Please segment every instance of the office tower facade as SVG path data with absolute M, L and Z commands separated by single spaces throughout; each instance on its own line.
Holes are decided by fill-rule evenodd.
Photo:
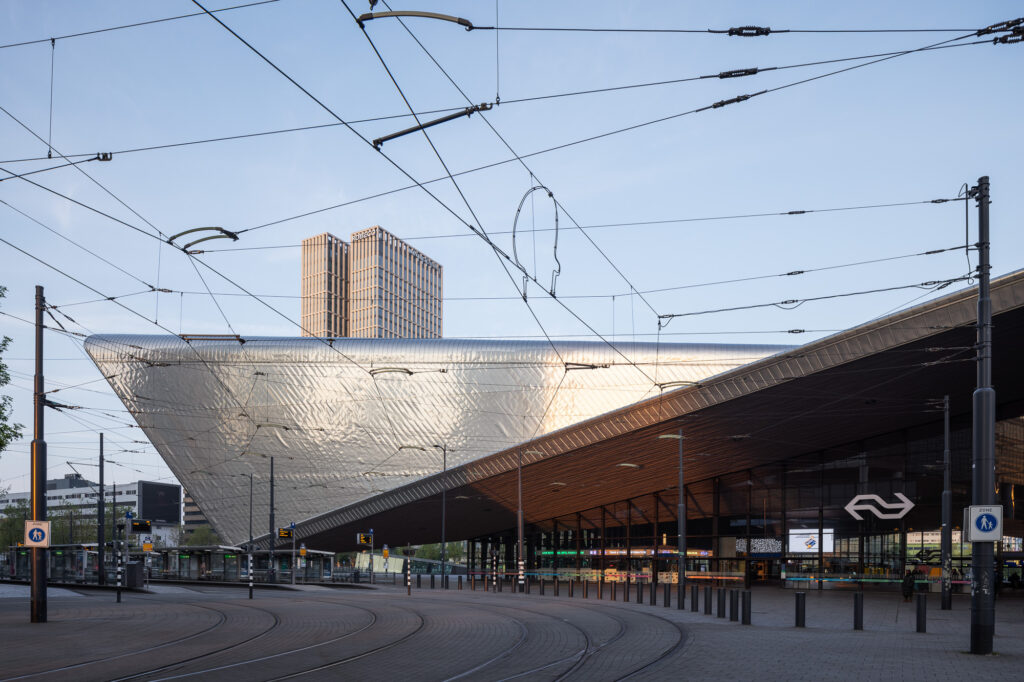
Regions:
M 351 315 L 350 336 L 366 338 L 440 338 L 442 334 L 442 266 L 377 225 L 368 229 L 353 233 L 350 251 L 350 305 Z
M 352 233 L 350 245 L 327 232 L 302 241 L 301 310 L 301 335 L 315 337 L 410 338 L 440 338 L 442 334 L 442 266 L 405 242 L 378 226 Z
M 321 337 L 344 337 L 349 335 L 349 317 L 348 266 L 349 244 L 327 232 L 302 240 L 301 301 L 300 327 L 302 336 Z

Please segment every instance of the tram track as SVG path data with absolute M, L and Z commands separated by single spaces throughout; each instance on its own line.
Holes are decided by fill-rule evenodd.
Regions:
M 203 629 L 188 635 L 147 647 L 115 655 L 92 659 L 43 671 L 34 672 L 12 677 L 0 678 L 0 682 L 10 682 L 52 674 L 63 673 L 93 665 L 126 658 L 147 653 L 182 643 L 207 634 L 224 624 L 228 619 L 227 612 L 208 606 L 196 604 L 183 604 L 186 606 L 215 612 L 220 616 L 218 621 Z

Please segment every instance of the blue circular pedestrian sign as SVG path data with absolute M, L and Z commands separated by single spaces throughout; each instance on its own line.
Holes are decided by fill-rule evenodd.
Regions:
M 36 543 L 40 543 L 45 541 L 46 535 L 45 531 L 41 528 L 34 528 L 29 531 L 29 538 L 32 542 Z
M 995 515 L 988 513 L 982 513 L 977 516 L 975 520 L 975 525 L 979 531 L 988 533 L 996 530 L 998 525 L 998 520 Z

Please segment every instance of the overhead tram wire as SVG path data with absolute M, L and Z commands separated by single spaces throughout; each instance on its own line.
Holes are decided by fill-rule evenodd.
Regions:
M 941 204 L 956 201 L 966 201 L 961 197 L 864 205 L 827 208 L 764 212 L 715 216 L 675 218 L 669 219 L 584 225 L 580 226 L 581 230 L 627 227 L 639 227 L 694 222 L 718 221 L 770 217 L 795 216 L 809 214 L 900 207 L 933 204 Z M 315 213 L 327 211 L 380 197 L 381 193 L 297 216 L 239 231 L 246 232 L 309 216 Z M 298 244 L 246 247 L 232 247 L 202 250 L 204 254 L 227 252 L 295 248 L 301 248 Z M 469 238 L 475 236 L 464 232 L 435 235 L 421 235 L 402 238 L 406 241 L 458 238 Z M 488 233 L 495 236 L 511 234 L 512 230 L 496 230 Z M 388 194 L 416 187 L 412 185 L 387 192 Z M 553 228 L 539 228 L 536 232 L 553 232 Z M 439 178 L 428 182 L 437 182 L 446 178 Z
M 943 289 L 954 283 L 970 279 L 970 274 L 953 278 L 929 281 L 916 284 L 903 285 L 812 297 L 785 300 L 776 302 L 753 304 L 690 312 L 665 314 L 659 316 L 659 326 L 666 326 L 672 319 L 725 312 L 731 312 L 761 308 L 776 307 L 785 310 L 791 310 L 805 303 L 826 300 L 916 288 L 917 289 L 928 289 L 929 293 Z
M 630 288 L 631 293 L 636 293 L 651 312 L 657 316 L 658 312 L 650 302 L 632 283 L 606 253 L 593 239 L 587 232 L 582 230 L 578 222 L 557 198 L 551 195 L 556 207 L 561 207 L 564 213 L 605 260 Z M 472 104 L 471 99 L 399 16 L 398 22 L 412 38 L 451 84 L 463 97 L 467 103 Z M 508 150 L 519 160 L 520 164 L 529 174 L 531 178 L 536 178 L 540 186 L 547 186 L 522 159 L 506 139 L 489 120 L 485 113 L 481 111 L 479 116 Z M 386 0 L 382 4 L 390 9 Z M 523 296 L 527 295 L 524 290 Z
M 90 175 L 78 165 L 72 164 L 70 159 L 63 155 L 60 151 L 53 147 L 38 134 L 23 122 L 16 117 L 4 107 L 0 105 L 0 110 L 25 130 L 39 141 L 47 144 L 52 151 L 56 153 L 76 170 L 87 178 L 95 185 L 154 230 L 160 238 L 166 238 L 163 233 L 145 218 L 101 183 Z
M 519 291 L 518 285 L 508 269 L 508 265 L 512 265 L 512 261 L 505 252 L 498 247 L 491 239 L 480 222 L 460 187 L 425 129 L 421 131 L 433 150 L 436 156 L 448 174 L 449 178 L 473 216 L 480 228 L 476 229 L 471 225 L 467 225 L 471 231 L 477 234 L 491 247 L 516 290 Z M 516 262 L 514 266 L 524 277 L 533 282 L 544 291 L 565 310 L 578 321 L 604 341 L 613 351 L 629 363 L 650 381 L 654 381 L 647 373 L 623 354 L 621 350 L 609 342 L 602 336 L 588 323 L 577 313 L 570 308 L 565 302 L 560 300 L 553 291 L 548 291 L 523 266 Z M 414 110 L 405 95 L 379 51 L 363 25 L 358 20 L 345 0 L 340 0 L 354 20 L 359 25 L 364 35 L 392 82 L 395 86 L 410 112 Z M 534 318 L 541 330 L 545 335 L 548 333 L 538 317 L 527 299 L 525 290 L 520 292 L 523 296 L 523 300 L 530 313 Z M 549 338 L 549 343 L 558 357 L 562 360 L 562 355 L 553 342 Z M 452 80 L 453 84 L 465 98 L 465 92 L 464 94 Z M 568 365 L 566 365 L 566 371 L 568 371 Z M 428 54 L 433 61 L 432 55 Z M 441 66 L 434 60 L 436 65 Z M 497 134 L 497 130 L 493 131 Z
M 127 24 L 45 38 L 0 45 L 0 49 L 4 49 L 44 43 L 59 40 L 63 40 L 149 25 L 179 20 L 204 15 L 203 11 L 189 14 L 181 15 Z M 279 0 L 259 0 L 259 1 L 212 10 L 216 13 L 274 3 Z
M 977 30 L 970 28 L 936 28 L 854 29 L 773 29 L 769 27 L 747 26 L 724 29 L 644 28 L 628 28 L 616 27 L 612 28 L 592 27 L 540 27 L 518 26 L 478 26 L 474 25 L 466 30 L 509 32 L 567 32 L 590 33 L 676 34 L 707 35 L 718 35 L 748 37 L 766 36 L 777 34 L 853 34 L 876 33 L 955 33 Z
M 895 51 L 769 67 L 754 67 L 730 70 L 703 75 L 606 87 L 501 100 L 500 105 L 521 104 L 547 100 L 671 85 L 714 79 L 735 78 L 768 72 L 899 55 L 903 51 Z M 334 122 L 254 132 L 115 150 L 110 153 L 120 155 L 177 148 L 212 143 L 315 130 L 343 126 L 341 122 Z M 351 125 L 388 121 L 420 116 L 457 112 L 466 109 L 460 106 L 425 110 L 412 113 L 403 113 L 348 120 Z M 922 51 L 936 50 L 970 46 L 991 42 L 990 39 L 972 42 L 944 45 Z M 47 156 L 0 160 L 0 164 L 45 161 Z M 68 159 L 94 156 L 89 153 L 66 154 Z

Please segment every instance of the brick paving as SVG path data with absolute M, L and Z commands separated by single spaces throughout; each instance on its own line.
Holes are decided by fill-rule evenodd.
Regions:
M 126 592 L 120 605 L 110 592 L 50 588 L 48 624 L 28 624 L 28 587 L 0 584 L 0 679 L 64 680 L 157 679 L 344 679 L 397 674 L 420 680 L 533 680 L 702 679 L 819 680 L 882 679 L 905 680 L 1020 679 L 1024 668 L 1024 599 L 1005 598 L 997 602 L 995 656 L 969 655 L 969 597 L 955 594 L 953 611 L 940 611 L 938 595 L 929 595 L 927 633 L 916 633 L 916 606 L 893 593 L 865 592 L 864 631 L 853 631 L 853 595 L 848 592 L 807 592 L 806 628 L 794 628 L 794 592 L 775 588 L 754 589 L 751 627 L 712 615 L 662 607 L 660 590 L 656 606 L 621 600 L 597 599 L 595 589 L 585 601 L 578 586 L 572 599 L 565 585 L 556 599 L 550 586 L 545 595 L 465 590 L 416 589 L 410 598 L 399 587 L 353 590 L 306 586 L 293 590 L 259 590 L 250 602 L 246 587 L 154 585 L 150 593 Z

